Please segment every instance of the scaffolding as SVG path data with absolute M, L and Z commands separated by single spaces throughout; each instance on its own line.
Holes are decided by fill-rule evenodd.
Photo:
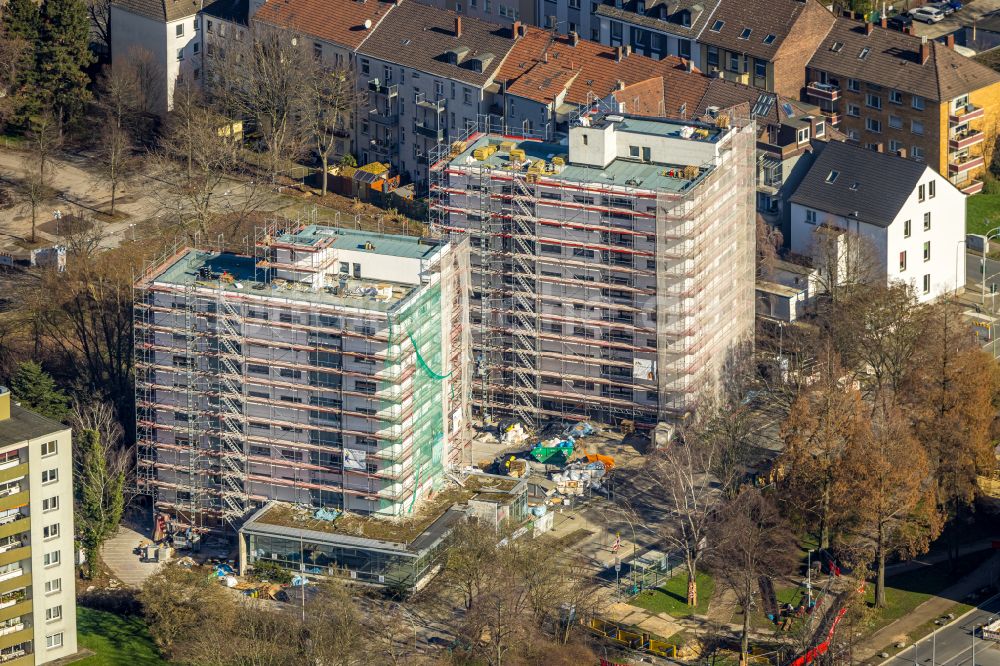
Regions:
M 752 119 L 733 115 L 720 131 L 718 153 L 708 162 L 684 167 L 690 184 L 679 191 L 660 190 L 599 175 L 591 182 L 562 178 L 553 161 L 540 168 L 529 159 L 509 157 L 511 149 L 533 139 L 474 130 L 457 142 L 439 148 L 430 167 L 432 225 L 451 239 L 470 237 L 479 316 L 473 343 L 476 365 L 475 405 L 488 420 L 504 413 L 533 426 L 543 417 L 592 418 L 613 422 L 629 419 L 644 425 L 685 418 L 715 386 L 726 358 L 753 335 L 754 164 L 755 143 Z M 539 154 L 564 152 L 558 144 L 537 144 Z M 474 150 L 486 147 L 479 157 L 503 153 L 500 161 L 473 157 Z M 592 118 L 573 118 L 572 126 L 588 125 Z
M 428 257 L 404 284 L 394 286 L 387 302 L 377 301 L 371 284 L 334 271 L 337 241 L 345 248 L 400 244 L 397 237 L 283 221 L 266 223 L 255 232 L 252 252 L 242 254 L 175 246 L 159 261 L 149 263 L 135 283 L 136 388 L 139 491 L 151 495 L 157 508 L 179 523 L 206 529 L 235 528 L 250 511 L 271 499 L 392 516 L 413 511 L 418 500 L 439 486 L 447 468 L 468 463 L 469 334 L 467 325 L 470 283 L 467 245 L 408 239 L 416 254 Z M 298 239 L 303 233 L 315 233 L 308 244 Z

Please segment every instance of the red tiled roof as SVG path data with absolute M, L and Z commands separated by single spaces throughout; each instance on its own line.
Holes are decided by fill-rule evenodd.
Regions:
M 381 0 L 368 0 L 362 3 L 355 0 L 269 0 L 254 14 L 253 19 L 268 24 L 298 30 L 313 37 L 354 50 L 360 46 L 389 11 L 394 7 L 394 3 Z M 371 20 L 371 28 L 365 29 L 365 20 Z

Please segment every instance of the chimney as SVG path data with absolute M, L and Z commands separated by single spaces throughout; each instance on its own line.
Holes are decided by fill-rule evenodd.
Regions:
M 928 41 L 926 36 L 922 36 L 921 39 L 920 50 L 919 54 L 920 58 L 920 63 L 921 65 L 925 64 L 928 60 L 930 55 L 930 45 Z
M 455 36 L 456 38 L 461 37 L 462 31 L 462 24 L 460 15 L 455 17 L 454 30 Z
M 691 59 L 687 59 L 685 63 L 685 68 L 687 72 L 692 73 L 694 70 L 693 62 Z
M 884 153 L 885 151 L 884 145 L 881 141 L 876 144 L 877 152 L 880 153 Z
M 623 50 L 623 57 L 627 57 L 631 54 L 632 50 L 632 49 L 631 45 L 624 45 Z
M 520 36 L 522 37 L 526 36 L 527 31 L 527 27 L 525 24 L 521 24 L 520 27 Z
M 623 59 L 624 47 L 620 46 L 615 46 L 615 60 L 620 63 Z
M 897 156 L 905 159 L 907 156 L 907 150 L 904 148 L 902 148 L 897 151 Z
M 542 54 L 542 62 L 544 63 L 548 63 L 549 61 L 549 56 L 547 48 Z
M 870 36 L 874 29 L 874 26 L 872 22 L 869 21 L 865 23 L 865 34 Z
M 881 20 L 880 25 L 882 29 L 888 29 L 887 18 L 884 14 L 881 18 Z
M 955 46 L 955 37 L 954 33 L 946 35 L 946 44 L 947 48 L 954 50 Z
M 512 25 L 512 36 L 515 40 L 520 37 L 521 21 L 514 21 Z
M 615 89 L 619 91 L 623 91 L 624 90 L 626 86 L 624 81 L 622 80 L 617 80 L 615 85 Z
M 576 47 L 579 43 L 579 34 L 575 31 L 570 31 L 568 35 L 570 44 L 571 46 Z
M 855 13 L 852 9 L 850 12 L 849 10 L 849 18 L 852 22 L 855 18 Z
M 908 35 L 913 33 L 912 32 L 912 27 L 909 25 L 907 25 L 903 27 L 903 33 Z

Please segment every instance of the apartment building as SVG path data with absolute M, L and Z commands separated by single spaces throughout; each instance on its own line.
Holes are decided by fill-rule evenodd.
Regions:
M 253 255 L 182 248 L 150 267 L 136 285 L 136 388 L 139 485 L 154 498 L 156 508 L 183 524 L 212 529 L 226 528 L 270 500 L 384 516 L 406 515 L 440 482 L 446 466 L 463 461 L 467 441 L 468 253 L 464 245 L 312 225 L 274 224 L 257 229 Z
M 721 116 L 712 124 L 596 113 L 583 116 L 570 129 L 567 145 L 473 131 L 464 142 L 442 147 L 431 168 L 433 224 L 455 241 L 468 237 L 472 244 L 473 297 L 470 303 L 475 361 L 474 400 L 487 416 L 508 413 L 529 424 L 551 416 L 592 418 L 611 422 L 627 418 L 648 426 L 692 412 L 702 397 L 713 392 L 722 364 L 737 345 L 752 338 L 754 314 L 754 127 L 748 118 Z
M 74 555 L 73 473 L 71 432 L 69 428 L 18 406 L 7 389 L 0 386 L 0 662 L 8 666 L 27 666 L 49 663 L 77 653 Z
M 797 254 L 814 257 L 814 262 L 858 260 L 867 263 L 874 260 L 887 282 L 901 281 L 909 283 L 920 301 L 928 301 L 964 286 L 965 262 L 965 195 L 928 165 L 889 154 L 873 152 L 849 143 L 831 142 L 824 147 L 791 199 L 791 250 Z M 859 250 L 855 239 L 861 239 L 863 245 Z
M 581 34 L 607 45 L 616 46 L 628 46 L 635 52 L 658 60 L 672 56 L 691 61 L 696 68 L 704 68 L 703 55 L 697 41 L 712 21 L 721 0 L 683 0 L 667 2 L 660 0 L 615 0 L 608 2 L 593 1 L 592 14 L 579 17 L 584 22 Z M 579 8 L 580 0 L 559 0 L 560 10 L 564 3 L 572 6 L 574 1 Z
M 817 0 L 721 0 L 699 39 L 701 54 L 700 65 L 704 71 L 797 100 L 805 83 L 804 63 L 808 62 L 819 44 L 829 33 L 835 21 L 834 15 Z
M 149 106 L 164 116 L 171 108 L 174 87 L 181 75 L 196 82 L 202 76 L 198 13 L 204 4 L 196 0 L 114 0 L 110 6 L 111 62 L 146 62 L 148 71 L 157 75 L 158 81 L 147 93 L 150 97 Z
M 539 8 L 536 0 L 417 0 L 423 4 L 450 11 L 478 20 L 505 25 L 511 25 L 515 20 L 525 24 L 540 25 L 547 25 L 544 18 L 538 15 Z
M 806 96 L 821 106 L 831 123 L 855 143 L 872 150 L 899 154 L 926 163 L 968 194 L 980 192 L 983 184 L 978 178 L 986 166 L 982 155 L 988 129 L 996 127 L 1000 111 L 1000 74 L 956 52 L 947 45 L 876 26 L 838 18 L 834 26 L 808 63 Z
M 426 188 L 428 156 L 437 144 L 478 124 L 481 116 L 490 113 L 496 73 L 515 43 L 514 28 L 487 23 L 405 0 L 390 13 L 357 51 L 357 77 L 367 93 L 367 103 L 359 109 L 357 144 L 360 162 L 379 161 L 389 163 L 406 179 L 416 183 L 419 189 Z

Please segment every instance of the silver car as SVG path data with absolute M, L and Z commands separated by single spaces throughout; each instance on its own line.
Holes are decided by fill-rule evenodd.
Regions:
M 914 20 L 924 22 L 930 24 L 936 23 L 942 21 L 945 17 L 944 13 L 935 7 L 929 6 L 926 6 L 910 10 L 910 15 Z

